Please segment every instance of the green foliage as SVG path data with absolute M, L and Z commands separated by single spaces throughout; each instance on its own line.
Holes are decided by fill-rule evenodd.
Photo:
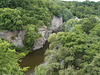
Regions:
M 59 0 L 60 1 L 51 0 L 47 1 L 49 0 L 1 0 L 0 5 L 1 8 L 8 8 L 8 7 L 12 9 L 13 7 L 13 9 L 17 9 L 19 13 L 19 10 L 22 14 L 17 13 L 20 17 L 17 18 L 18 21 L 15 22 L 15 20 L 17 16 L 15 16 L 15 13 L 14 16 L 11 16 L 13 13 L 10 14 L 6 13 L 11 17 L 9 18 L 4 19 L 5 18 L 4 16 L 2 21 L 0 22 L 4 22 L 0 24 L 4 25 L 9 27 L 3 27 L 3 29 L 12 30 L 21 30 L 23 25 L 32 24 L 36 25 L 37 26 L 41 26 L 45 25 L 48 26 L 52 25 L 50 23 L 53 15 L 55 15 L 59 17 L 63 16 L 61 17 L 63 17 L 63 21 L 65 22 L 71 18 L 72 18 L 73 15 L 78 17 L 79 18 L 89 17 L 91 15 L 99 15 L 99 9 L 100 5 L 99 7 L 99 2 L 89 2 L 91 1 L 85 2 L 87 1 L 83 2 L 76 2 L 78 1 L 68 2 L 62 1 L 62 2 Z M 15 17 L 13 18 L 14 20 L 13 22 L 12 17 Z M 14 12 L 13 10 L 12 12 Z M 98 13 L 96 13 L 97 11 Z M 4 13 L 3 15 L 5 15 Z M 14 21 L 14 25 L 13 23 Z
M 5 9 L 1 8 L 0 9 L 0 14 L 1 12 L 0 17 L 0 29 L 5 29 L 13 31 L 16 30 L 20 30 L 24 28 L 22 27 L 23 25 L 22 19 L 20 15 L 21 15 L 21 12 L 16 9 L 4 8 Z
M 11 0 L 0 0 L 0 8 L 5 7 L 7 7 L 9 4 Z
M 24 9 L 29 9 L 30 5 L 30 1 L 26 0 L 10 0 L 9 5 L 7 5 L 11 8 L 22 7 Z
M 70 9 L 73 15 L 78 17 L 79 18 L 84 18 L 88 17 L 92 15 L 96 15 L 100 16 L 100 10 L 99 12 L 100 8 L 100 5 L 99 7 L 100 2 L 96 2 L 90 1 L 86 2 L 88 1 L 81 2 L 75 1 L 63 1 L 59 3 L 61 5 L 59 6 L 64 6 L 69 9 Z
M 44 68 L 36 67 L 35 68 L 35 75 L 47 75 L 47 73 Z
M 36 39 L 41 36 L 38 35 L 41 35 L 37 33 L 37 27 L 31 24 L 32 25 L 28 25 L 27 30 L 27 34 L 25 36 L 24 45 L 28 48 L 32 48 Z
M 92 35 L 93 36 L 90 36 L 83 32 L 81 28 L 81 25 L 76 25 L 74 28 L 74 32 L 71 31 L 67 32 L 60 32 L 56 34 L 54 33 L 49 36 L 48 41 L 50 42 L 49 49 L 50 50 L 47 50 L 45 54 L 48 55 L 45 58 L 45 62 L 46 62 L 44 69 L 46 69 L 47 73 L 50 75 L 59 75 L 57 74 L 66 75 L 76 75 L 78 74 L 83 75 L 87 74 L 92 75 L 90 74 L 96 75 L 94 74 L 99 75 L 99 69 L 100 67 L 96 67 L 95 65 L 93 69 L 93 66 L 90 67 L 86 65 L 89 65 L 94 61 L 95 57 L 99 52 L 100 55 L 100 46 L 99 48 L 100 41 L 98 41 L 98 38 Z M 99 64 L 100 63 L 99 60 L 97 64 Z M 81 31 L 77 30 L 80 29 Z M 92 69 L 92 73 L 91 71 Z
M 4 29 L 13 31 L 15 30 L 19 30 L 23 29 L 23 25 L 34 24 L 32 25 L 41 26 L 45 26 L 43 25 L 50 26 L 51 24 L 51 20 L 53 15 L 59 16 L 61 11 L 61 7 L 55 2 L 53 1 L 49 1 L 49 2 L 46 0 L 45 1 L 43 0 L 20 0 L 22 1 L 18 0 L 2 0 L 0 3 L 0 4 L 2 8 L 0 8 L 0 13 L 1 11 L 0 18 L 0 24 L 1 28 L 0 29 Z
M 49 8 L 44 7 L 46 8 L 40 7 L 35 7 L 34 10 L 34 14 L 33 15 L 36 19 L 37 20 L 37 24 L 35 25 L 41 26 L 45 25 L 49 26 L 50 24 L 51 19 L 51 15 L 48 9 Z
M 14 49 L 12 50 L 12 49 L 10 49 L 10 46 L 11 46 L 10 43 L 8 43 L 7 41 L 3 40 L 0 39 L 0 73 L 1 75 L 8 74 L 8 75 L 11 75 L 11 74 L 23 74 L 23 72 L 21 70 L 23 70 L 23 69 L 20 68 L 19 64 L 18 64 L 19 56 L 16 54 L 16 51 Z M 24 69 L 25 69 L 25 68 Z M 25 71 L 25 70 L 24 70 Z
M 54 15 L 58 16 L 59 17 L 60 16 L 61 8 L 55 1 L 51 0 L 47 1 L 47 4 L 46 4 L 50 12 Z
M 95 35 L 99 37 L 100 37 L 100 24 L 98 24 L 90 31 L 91 33 L 89 34 Z
M 85 20 L 82 25 L 82 30 L 87 33 L 89 33 L 89 32 L 93 27 L 92 28 L 92 23 L 90 21 L 86 20 Z
M 51 33 L 48 39 L 49 42 L 52 42 L 56 40 L 55 36 L 56 38 L 56 33 L 53 33 L 52 35 Z
M 59 74 L 62 75 L 78 75 L 77 72 L 73 69 L 74 68 L 70 66 L 68 69 L 64 69 L 59 71 Z
M 46 52 L 45 65 L 44 63 L 42 67 L 39 66 L 35 68 L 35 74 L 38 75 L 86 75 L 99 75 L 100 73 L 100 45 L 100 23 L 99 18 L 95 16 L 100 16 L 100 2 L 91 2 L 87 0 L 83 2 L 78 2 L 76 1 L 70 2 L 51 0 L 1 0 L 0 3 L 0 30 L 8 30 L 13 31 L 18 30 L 22 30 L 24 25 L 24 29 L 27 29 L 27 35 L 26 33 L 24 42 L 25 48 L 22 49 L 11 44 L 11 45 L 6 41 L 0 39 L 0 71 L 1 75 L 4 74 L 10 74 L 8 75 L 15 74 L 23 74 L 23 72 L 28 68 L 21 69 L 19 66 L 18 62 L 19 58 L 25 56 L 25 53 L 21 53 L 17 56 L 16 51 L 22 51 L 26 51 L 26 49 L 31 49 L 35 42 L 37 38 L 38 38 L 43 35 L 37 33 L 37 27 L 44 26 L 50 26 L 52 17 L 54 15 L 58 17 L 62 17 L 64 22 L 63 28 L 64 32 L 60 32 L 56 34 L 54 33 L 49 36 L 48 40 L 50 43 L 49 48 Z M 77 22 L 75 19 L 70 19 L 74 16 L 73 15 L 78 17 L 79 18 L 85 18 Z M 13 36 L 12 39 L 16 39 Z M 16 50 L 15 52 L 14 47 Z M 94 16 L 90 16 L 93 15 L 94 15 Z
M 82 26 L 78 24 L 79 25 L 75 25 L 74 30 L 76 33 L 82 33 L 83 32 L 82 27 Z
M 84 75 L 82 74 L 87 75 L 99 75 L 100 73 L 100 54 L 97 54 L 94 58 L 90 64 L 86 65 L 85 66 L 80 72 L 79 70 L 80 75 Z
M 89 34 L 92 29 L 96 26 L 96 24 L 100 23 L 99 22 L 96 17 L 92 16 L 88 17 L 90 18 L 86 18 L 79 21 L 79 25 L 80 23 L 82 26 L 82 30 L 88 34 Z
M 73 17 L 72 12 L 71 14 L 70 10 L 66 9 L 68 8 L 62 7 L 61 10 L 61 15 L 63 19 L 63 22 L 66 22 Z
M 71 31 L 69 30 L 73 31 L 75 26 L 77 22 L 75 19 L 69 19 L 68 21 L 64 23 L 64 31 L 69 32 L 67 31 Z

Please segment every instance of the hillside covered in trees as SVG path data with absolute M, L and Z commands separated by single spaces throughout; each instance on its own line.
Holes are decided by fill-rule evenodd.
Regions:
M 63 24 L 61 28 L 62 31 L 57 33 L 50 34 L 49 39 L 48 37 L 48 42 L 50 42 L 48 51 L 47 49 L 46 51 L 45 64 L 38 65 L 35 69 L 35 75 L 100 75 L 100 17 L 100 0 L 99 2 L 95 2 L 89 1 L 87 0 L 83 2 L 71 1 L 51 0 L 0 0 L 0 32 L 5 30 L 12 31 L 19 31 L 24 30 L 28 31 L 23 42 L 24 46 L 23 48 L 16 47 L 13 43 L 8 42 L 8 40 L 3 38 L 0 38 L 0 75 L 24 75 L 24 73 L 27 69 L 29 67 L 22 68 L 20 67 L 18 62 L 20 62 L 23 57 L 31 50 L 33 45 L 36 40 L 37 39 L 42 36 L 38 31 L 38 27 L 45 27 L 45 26 L 49 29 L 51 25 L 51 21 L 53 17 L 53 16 L 62 17 L 63 21 Z M 80 19 L 75 19 L 75 17 L 77 17 Z M 14 38 L 13 36 L 12 39 Z

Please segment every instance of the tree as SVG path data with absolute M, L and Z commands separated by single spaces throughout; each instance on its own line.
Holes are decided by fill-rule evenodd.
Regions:
M 80 21 L 82 26 L 82 30 L 88 34 L 90 33 L 90 29 L 91 30 L 95 27 L 97 23 L 99 23 L 97 19 L 93 16 L 88 17 L 90 18 L 83 19 Z
M 16 53 L 17 52 L 13 49 L 10 49 L 10 45 L 11 47 L 10 43 L 7 42 L 7 41 L 0 39 L 0 73 L 1 75 L 8 74 L 8 75 L 15 74 L 23 74 L 23 72 L 21 70 L 25 71 L 25 68 L 21 69 L 18 63 L 19 57 Z
M 35 67 L 35 75 L 47 75 L 47 73 L 45 69 L 44 68 L 40 68 L 39 66 L 37 67 Z
M 96 55 L 96 54 L 100 52 L 99 50 L 100 48 L 99 43 L 100 45 L 100 42 L 98 42 L 98 39 L 92 36 L 92 37 L 87 35 L 87 34 L 82 31 L 78 31 L 77 29 L 79 28 L 77 27 L 82 28 L 79 26 L 77 26 L 74 31 L 73 33 L 72 31 L 66 32 L 60 32 L 56 34 L 51 34 L 48 40 L 49 40 L 50 43 L 49 48 L 46 52 L 45 54 L 48 55 L 45 58 L 46 65 L 45 63 L 44 68 L 45 70 L 46 68 L 47 74 L 54 75 L 52 74 L 56 75 L 60 74 L 59 73 L 63 75 L 63 74 L 74 75 L 80 74 L 81 75 L 82 72 L 80 71 L 83 70 L 86 66 L 84 65 L 87 65 L 91 63 Z M 89 68 L 88 66 L 87 68 Z M 90 73 L 89 71 L 88 73 Z
M 85 20 L 82 25 L 82 27 L 83 31 L 87 33 L 88 35 L 89 33 L 89 32 L 93 27 L 92 28 L 92 24 L 89 20 Z
M 64 31 L 69 32 L 67 31 L 71 31 L 69 30 L 73 31 L 75 26 L 77 22 L 75 19 L 69 19 L 65 24 L 64 29 L 65 27 Z
M 22 7 L 20 8 L 27 9 L 27 11 L 30 7 L 31 3 L 29 2 L 32 0 L 10 0 L 8 7 L 13 8 Z
M 85 66 L 82 70 L 79 71 L 80 75 L 84 75 L 82 74 L 89 75 L 99 75 L 100 73 L 100 54 L 97 54 L 94 58 L 90 64 L 86 65 Z
M 32 48 L 34 44 L 36 39 L 41 36 L 41 35 L 37 33 L 37 27 L 31 24 L 32 25 L 28 25 L 27 30 L 27 34 L 25 36 L 24 44 L 27 48 L 31 49 Z
M 97 24 L 90 32 L 90 34 L 95 35 L 99 37 L 100 37 L 100 24 Z
M 11 0 L 0 0 L 0 7 L 2 8 L 3 7 L 7 7 L 9 4 Z
M 63 19 L 63 22 L 65 22 L 72 18 L 73 16 L 71 12 L 69 11 L 71 10 L 66 9 L 68 8 L 62 7 L 61 10 L 61 15 Z
M 4 8 L 5 9 L 1 8 L 0 9 L 0 13 L 1 11 L 0 18 L 0 29 L 4 29 L 13 31 L 18 30 L 22 30 L 23 28 L 23 22 L 21 16 L 21 12 L 16 9 Z

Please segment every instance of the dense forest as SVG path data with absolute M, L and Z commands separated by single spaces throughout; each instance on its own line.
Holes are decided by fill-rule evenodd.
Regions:
M 40 33 L 36 33 L 38 32 L 38 27 L 42 27 L 46 26 L 49 29 L 51 25 L 51 21 L 54 15 L 60 18 L 61 16 L 63 19 L 63 24 L 61 28 L 62 30 L 61 32 L 55 33 L 50 34 L 49 38 L 48 39 L 49 44 L 49 48 L 45 53 L 46 57 L 45 58 L 45 64 L 38 65 L 35 69 L 35 75 L 100 75 L 100 26 L 100 0 L 99 2 L 95 2 L 87 0 L 83 2 L 71 1 L 51 0 L 0 0 L 0 32 L 5 30 L 12 31 L 17 31 L 24 30 L 28 31 L 23 42 L 25 47 L 21 48 L 17 47 L 12 43 L 10 43 L 7 39 L 1 38 L 0 39 L 0 75 L 24 75 L 24 73 L 28 68 L 29 67 L 22 68 L 20 67 L 18 62 L 20 62 L 23 57 L 30 51 L 36 40 L 38 38 L 42 36 Z M 75 17 L 77 17 L 80 19 L 75 19 Z

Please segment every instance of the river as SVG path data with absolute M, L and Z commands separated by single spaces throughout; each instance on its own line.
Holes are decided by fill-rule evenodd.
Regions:
M 44 56 L 45 51 L 49 48 L 49 43 L 47 41 L 44 46 L 42 46 L 44 47 L 40 49 L 29 53 L 23 58 L 21 63 L 20 64 L 20 65 L 23 69 L 23 67 L 28 67 L 26 66 L 30 67 L 26 73 L 25 71 L 25 75 L 31 75 L 29 74 L 34 75 L 34 68 L 39 65 L 43 63 L 44 63 L 45 54 Z

